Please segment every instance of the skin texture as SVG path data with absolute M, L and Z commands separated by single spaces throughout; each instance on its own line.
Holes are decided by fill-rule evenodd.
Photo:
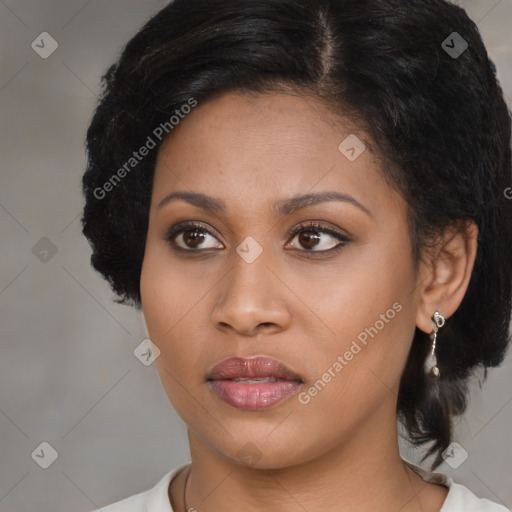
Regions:
M 448 489 L 424 482 L 404 465 L 399 456 L 395 414 L 399 382 L 416 327 L 430 333 L 435 328 L 431 318 L 436 309 L 449 319 L 462 300 L 468 284 L 476 252 L 476 225 L 463 223 L 448 230 L 414 272 L 404 199 L 383 180 L 379 164 L 368 148 L 352 163 L 337 148 L 351 132 L 368 143 L 366 136 L 313 98 L 289 94 L 255 94 L 231 92 L 199 105 L 173 131 L 160 150 L 156 166 L 145 255 L 141 275 L 142 307 L 150 339 L 162 351 L 155 364 L 168 397 L 188 428 L 192 463 L 186 495 L 187 507 L 203 511 L 335 511 L 342 502 L 344 511 L 439 511 Z M 234 408 L 216 397 L 205 380 L 209 370 L 228 357 L 270 356 L 300 375 L 303 381 L 300 391 L 308 390 L 348 349 L 360 333 L 372 326 L 397 302 L 402 308 L 346 365 L 308 404 L 301 404 L 295 394 L 266 411 L 247 411 Z M 334 191 L 354 197 L 369 213 L 347 202 L 328 201 L 280 216 L 270 206 L 276 201 L 300 194 Z M 169 228 L 185 221 L 196 221 L 214 230 L 197 249 L 186 245 L 186 236 L 177 235 L 175 241 L 190 252 L 178 252 L 166 238 Z M 312 229 L 320 238 L 319 247 L 308 245 L 300 235 L 289 238 L 289 230 L 313 220 L 335 229 L 350 240 L 338 251 L 320 252 L 341 243 L 328 233 Z M 209 212 L 180 200 L 157 207 L 164 197 L 174 191 L 201 192 L 224 201 L 226 212 Z M 248 237 L 253 237 L 264 251 L 251 264 L 243 260 L 235 250 Z M 175 511 L 183 511 L 184 472 L 170 485 L 169 496 Z M 260 453 L 255 464 L 240 459 L 250 442 Z

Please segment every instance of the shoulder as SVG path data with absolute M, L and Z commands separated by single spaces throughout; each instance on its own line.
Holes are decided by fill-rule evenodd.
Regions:
M 181 472 L 189 464 L 185 464 L 176 468 L 165 474 L 153 488 L 131 496 L 119 501 L 98 509 L 92 512 L 173 512 L 168 497 L 168 490 L 171 480 Z
M 503 506 L 487 499 L 479 498 L 463 485 L 452 482 L 445 502 L 440 512 L 510 512 L 510 510 Z
M 467 488 L 464 485 L 456 483 L 452 478 L 442 473 L 432 472 L 404 460 L 405 464 L 414 471 L 426 482 L 442 485 L 449 489 L 444 504 L 439 512 L 512 512 L 504 506 L 487 499 L 479 498 Z

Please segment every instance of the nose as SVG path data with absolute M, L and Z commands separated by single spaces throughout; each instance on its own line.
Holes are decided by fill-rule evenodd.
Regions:
M 215 305 L 212 312 L 212 320 L 215 327 L 223 332 L 233 331 L 235 333 L 246 336 L 254 336 L 261 333 L 271 334 L 286 330 L 290 324 L 291 316 L 288 306 L 287 296 L 290 292 L 280 279 L 268 260 L 264 255 L 265 251 L 254 262 L 248 263 L 236 254 L 233 268 L 225 277 L 216 289 Z

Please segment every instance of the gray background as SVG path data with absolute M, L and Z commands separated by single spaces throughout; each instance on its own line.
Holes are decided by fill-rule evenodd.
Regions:
M 140 25 L 167 3 L 162 0 L 78 0 L 56 1 L 0 0 L 0 84 L 1 128 L 0 237 L 1 241 L 0 290 L 0 512 L 53 511 L 85 512 L 152 487 L 168 470 L 189 459 L 185 427 L 172 409 L 162 389 L 154 365 L 146 367 L 132 353 L 146 336 L 140 312 L 114 303 L 108 285 L 89 266 L 90 248 L 80 232 L 79 215 L 83 203 L 79 185 L 85 162 L 83 142 L 96 100 L 100 76 Z M 512 507 L 512 355 L 500 369 L 492 370 L 483 390 L 474 385 L 469 411 L 457 425 L 456 440 L 470 455 L 461 466 L 453 470 L 446 462 L 436 471 L 446 473 L 479 495 Z M 492 59 L 496 62 L 509 105 L 512 97 L 512 0 L 470 0 L 459 2 L 478 23 Z M 57 40 L 59 47 L 48 59 L 42 59 L 30 45 L 44 30 Z M 30 455 L 45 440 L 58 452 L 58 457 L 48 469 L 42 469 Z M 417 463 L 420 453 L 403 444 L 403 456 Z

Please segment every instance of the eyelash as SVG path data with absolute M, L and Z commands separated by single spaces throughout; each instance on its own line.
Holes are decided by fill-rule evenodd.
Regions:
M 305 253 L 308 257 L 319 258 L 331 255 L 339 251 L 351 241 L 339 231 L 323 224 L 317 221 L 310 221 L 291 229 L 288 233 L 289 240 L 293 240 L 295 236 L 303 232 L 316 232 L 330 235 L 331 236 L 339 241 L 339 243 L 330 249 L 320 250 L 319 251 L 303 249 L 297 249 L 301 253 Z
M 339 250 L 348 244 L 351 240 L 340 232 L 334 229 L 322 224 L 317 221 L 311 221 L 291 229 L 288 233 L 288 236 L 291 241 L 297 234 L 304 232 L 318 232 L 328 234 L 337 239 L 341 242 L 330 249 L 320 251 L 308 250 L 305 249 L 300 251 L 310 254 L 324 254 L 331 253 Z M 165 238 L 174 248 L 175 250 L 190 253 L 208 252 L 216 249 L 184 249 L 176 245 L 174 238 L 178 235 L 188 231 L 196 230 L 205 232 L 215 238 L 217 238 L 213 230 L 203 224 L 192 222 L 177 225 L 169 229 Z

